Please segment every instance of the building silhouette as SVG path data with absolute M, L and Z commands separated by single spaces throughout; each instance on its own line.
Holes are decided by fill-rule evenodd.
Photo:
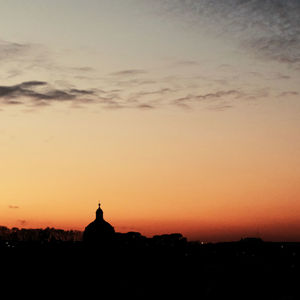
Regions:
M 115 233 L 114 227 L 106 221 L 104 220 L 103 215 L 103 211 L 100 206 L 100 202 L 98 205 L 98 209 L 96 211 L 96 216 L 95 220 L 88 225 L 86 227 L 83 234 L 83 241 L 88 243 L 99 244 L 103 244 L 103 245 L 113 240 Z

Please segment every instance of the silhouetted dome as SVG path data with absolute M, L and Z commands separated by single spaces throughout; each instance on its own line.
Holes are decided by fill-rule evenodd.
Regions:
M 86 227 L 83 234 L 83 239 L 85 242 L 98 243 L 103 243 L 108 242 L 112 240 L 115 234 L 115 232 L 114 227 L 107 222 L 103 219 L 103 212 L 101 208 L 100 209 L 100 204 L 99 202 L 99 206 L 96 212 L 96 219 L 87 226 Z

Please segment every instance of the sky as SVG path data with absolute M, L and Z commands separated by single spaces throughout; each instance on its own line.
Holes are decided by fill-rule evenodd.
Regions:
M 300 2 L 296 0 L 91 0 L 87 1 L 79 0 L 0 0 L 0 192 L 0 225 L 11 227 L 38 228 L 50 227 L 83 230 L 94 218 L 100 200 L 105 218 L 118 232 L 138 231 L 147 236 L 165 233 L 180 232 L 191 240 L 210 241 L 236 240 L 248 236 L 259 236 L 266 240 L 300 241 L 300 84 Z

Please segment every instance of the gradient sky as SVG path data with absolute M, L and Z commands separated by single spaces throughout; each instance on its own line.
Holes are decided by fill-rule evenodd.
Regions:
M 259 236 L 267 240 L 300 240 L 300 16 L 300 2 L 296 0 L 96 0 L 25 0 L 0 0 L 0 192 L 0 226 L 34 228 L 47 226 L 68 229 L 82 229 L 93 220 L 98 201 L 101 201 L 105 219 L 121 232 L 139 231 L 146 236 L 179 231 L 189 238 L 205 241 L 236 240 L 243 236 Z

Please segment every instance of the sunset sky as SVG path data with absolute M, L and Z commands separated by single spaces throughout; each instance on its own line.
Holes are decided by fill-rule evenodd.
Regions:
M 266 240 L 300 240 L 300 2 L 295 0 L 65 0 L 0 0 L 0 225 L 8 227 L 82 229 L 93 220 L 100 200 L 105 218 L 118 232 L 138 231 L 147 236 L 165 233 L 180 232 L 191 240 L 212 241 L 235 240 L 245 236 L 259 236 Z

